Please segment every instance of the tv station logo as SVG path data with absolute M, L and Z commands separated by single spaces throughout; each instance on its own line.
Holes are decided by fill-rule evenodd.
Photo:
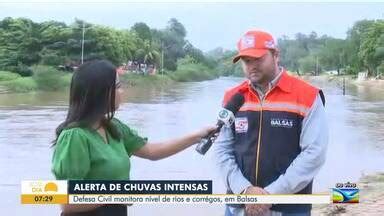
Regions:
M 357 187 L 356 183 L 352 183 L 348 182 L 346 183 L 336 183 L 335 188 L 332 188 L 332 197 L 333 203 L 359 203 L 359 190 Z

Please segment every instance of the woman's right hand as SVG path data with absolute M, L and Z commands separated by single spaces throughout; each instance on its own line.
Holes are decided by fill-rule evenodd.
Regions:
M 214 126 L 208 126 L 204 127 L 196 132 L 195 135 L 196 139 L 196 143 L 201 141 L 202 139 L 207 137 L 208 135 L 216 130 L 217 130 L 218 127 L 216 125 Z M 218 135 L 218 131 L 215 135 L 216 136 Z
M 148 143 L 133 153 L 136 156 L 152 160 L 157 160 L 168 157 L 177 153 L 189 147 L 190 146 L 199 142 L 204 138 L 208 136 L 209 134 L 217 129 L 217 126 L 207 126 L 193 133 L 191 133 L 182 137 L 162 142 L 154 143 Z

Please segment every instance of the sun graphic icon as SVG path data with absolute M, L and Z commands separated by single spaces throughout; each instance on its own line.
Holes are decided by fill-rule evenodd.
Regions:
M 58 187 L 55 183 L 51 182 L 49 182 L 45 185 L 44 190 L 45 192 L 49 191 L 53 192 L 57 192 L 58 191 Z

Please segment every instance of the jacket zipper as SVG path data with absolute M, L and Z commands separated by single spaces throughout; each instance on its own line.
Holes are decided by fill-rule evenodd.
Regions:
M 256 171 L 255 178 L 256 176 L 255 183 L 257 187 L 258 176 L 259 164 L 259 156 L 261 144 L 262 123 L 263 113 L 263 104 L 264 100 L 267 96 L 274 88 L 275 87 L 273 87 L 267 91 L 263 98 L 260 98 L 259 94 L 258 93 L 255 89 L 253 89 L 254 88 L 252 85 L 252 87 L 253 91 L 252 91 L 251 92 L 257 96 L 259 98 L 260 104 L 260 114 L 259 123 L 258 140 L 257 148 L 256 163 Z M 256 94 L 253 92 L 256 91 Z
M 259 126 L 258 141 L 257 149 L 256 164 L 256 186 L 257 184 L 258 176 L 259 160 L 259 155 L 261 143 L 261 139 L 262 123 L 263 112 L 262 107 L 262 103 L 261 101 L 261 106 L 259 122 Z

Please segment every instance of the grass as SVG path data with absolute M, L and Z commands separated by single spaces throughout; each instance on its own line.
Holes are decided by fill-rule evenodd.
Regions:
M 164 75 L 144 75 L 128 73 L 123 75 L 122 76 L 121 74 L 120 79 L 124 85 L 129 86 L 144 86 L 148 85 L 162 87 L 160 86 L 165 86 L 170 84 L 173 82 L 168 76 Z
M 60 71 L 50 66 L 38 65 L 31 67 L 33 74 L 31 77 L 22 77 L 15 73 L 3 71 L 0 71 L 0 90 L 7 92 L 11 92 L 22 93 L 34 91 L 58 91 L 67 89 L 70 85 L 72 74 Z M 144 75 L 128 73 L 121 76 L 120 78 L 123 84 L 127 86 L 147 86 L 162 87 L 167 86 L 175 82 L 183 82 L 200 81 L 214 79 L 218 77 L 218 72 L 203 65 L 190 63 L 188 64 L 179 65 L 178 70 L 173 72 L 169 72 L 164 75 Z
M 176 81 L 181 82 L 201 81 L 214 79 L 218 77 L 218 74 L 212 69 L 200 64 L 185 64 L 187 65 L 182 65 L 178 66 L 178 69 L 174 72 L 169 73 L 170 78 Z
M 24 93 L 25 93 L 38 90 L 38 85 L 32 77 L 21 77 L 19 78 L 7 81 L 4 81 L 0 82 L 0 85 L 5 87 L 6 90 L 11 92 Z
M 68 79 L 68 73 L 60 71 L 59 71 L 53 67 L 41 65 L 37 65 L 32 67 L 33 74 L 32 78 L 34 79 L 38 86 L 39 91 L 40 90 L 47 91 L 55 91 L 62 90 L 66 89 L 69 85 Z
M 7 71 L 0 71 L 0 82 L 4 81 L 8 81 L 16 79 L 22 77 L 19 74 Z
M 72 74 L 67 73 L 59 71 L 52 67 L 39 65 L 32 67 L 33 72 L 33 76 L 27 77 L 22 77 L 15 73 L 10 72 L 0 71 L 0 89 L 5 92 L 24 93 L 36 91 L 54 91 L 63 90 L 69 87 L 72 75 Z

